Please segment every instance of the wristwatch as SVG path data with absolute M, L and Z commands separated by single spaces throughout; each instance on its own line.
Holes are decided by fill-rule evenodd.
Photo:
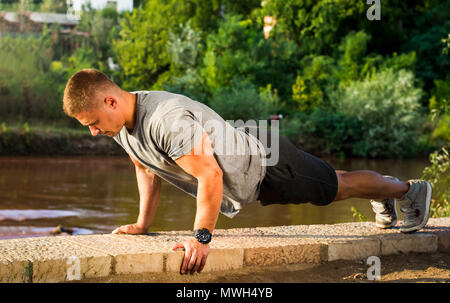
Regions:
M 209 243 L 211 241 L 212 237 L 212 236 L 208 229 L 204 228 L 203 229 L 199 229 L 194 231 L 194 236 L 200 243 L 205 244 Z

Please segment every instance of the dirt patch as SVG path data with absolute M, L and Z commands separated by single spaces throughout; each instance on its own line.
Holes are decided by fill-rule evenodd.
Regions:
M 220 283 L 249 282 L 300 282 L 319 283 L 323 282 L 336 283 L 342 282 L 347 283 L 360 282 L 364 283 L 371 282 L 367 278 L 366 274 L 370 265 L 366 265 L 366 260 L 356 260 L 348 261 L 340 260 L 318 264 L 302 264 L 278 266 L 260 268 L 249 268 L 218 273 L 205 273 L 189 275 L 169 274 L 151 274 L 121 275 L 103 278 L 87 279 L 81 282 L 114 282 L 143 283 L 147 282 L 156 283 L 187 282 L 191 283 L 202 282 Z M 450 282 L 450 253 L 415 253 L 386 256 L 381 257 L 381 282 Z

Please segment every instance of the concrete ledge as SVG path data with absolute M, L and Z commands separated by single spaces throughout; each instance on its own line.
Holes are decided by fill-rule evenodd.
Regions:
M 429 219 L 428 225 L 421 231 L 411 234 L 401 234 L 398 227 L 388 230 L 381 230 L 375 227 L 373 222 L 347 223 L 328 225 L 303 225 L 215 230 L 210 254 L 203 272 L 220 272 L 252 266 L 264 267 L 272 265 L 318 263 L 336 260 L 364 259 L 368 257 L 413 252 L 450 252 L 450 218 Z M 0 282 L 60 282 L 126 274 L 154 273 L 159 275 L 173 275 L 179 272 L 184 254 L 182 250 L 172 251 L 173 245 L 191 237 L 191 231 L 174 231 L 153 233 L 138 236 L 126 235 L 92 235 L 28 238 L 8 240 L 0 240 Z

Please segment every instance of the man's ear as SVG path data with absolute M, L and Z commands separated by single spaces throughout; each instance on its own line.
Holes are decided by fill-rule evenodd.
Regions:
M 114 97 L 110 96 L 106 97 L 105 96 L 104 102 L 106 106 L 107 104 L 107 106 L 115 109 L 117 106 L 117 101 Z

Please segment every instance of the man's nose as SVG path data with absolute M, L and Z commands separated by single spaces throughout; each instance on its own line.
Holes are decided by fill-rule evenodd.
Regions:
M 89 126 L 89 128 L 91 132 L 92 136 L 95 136 L 99 134 L 100 130 L 94 126 Z

